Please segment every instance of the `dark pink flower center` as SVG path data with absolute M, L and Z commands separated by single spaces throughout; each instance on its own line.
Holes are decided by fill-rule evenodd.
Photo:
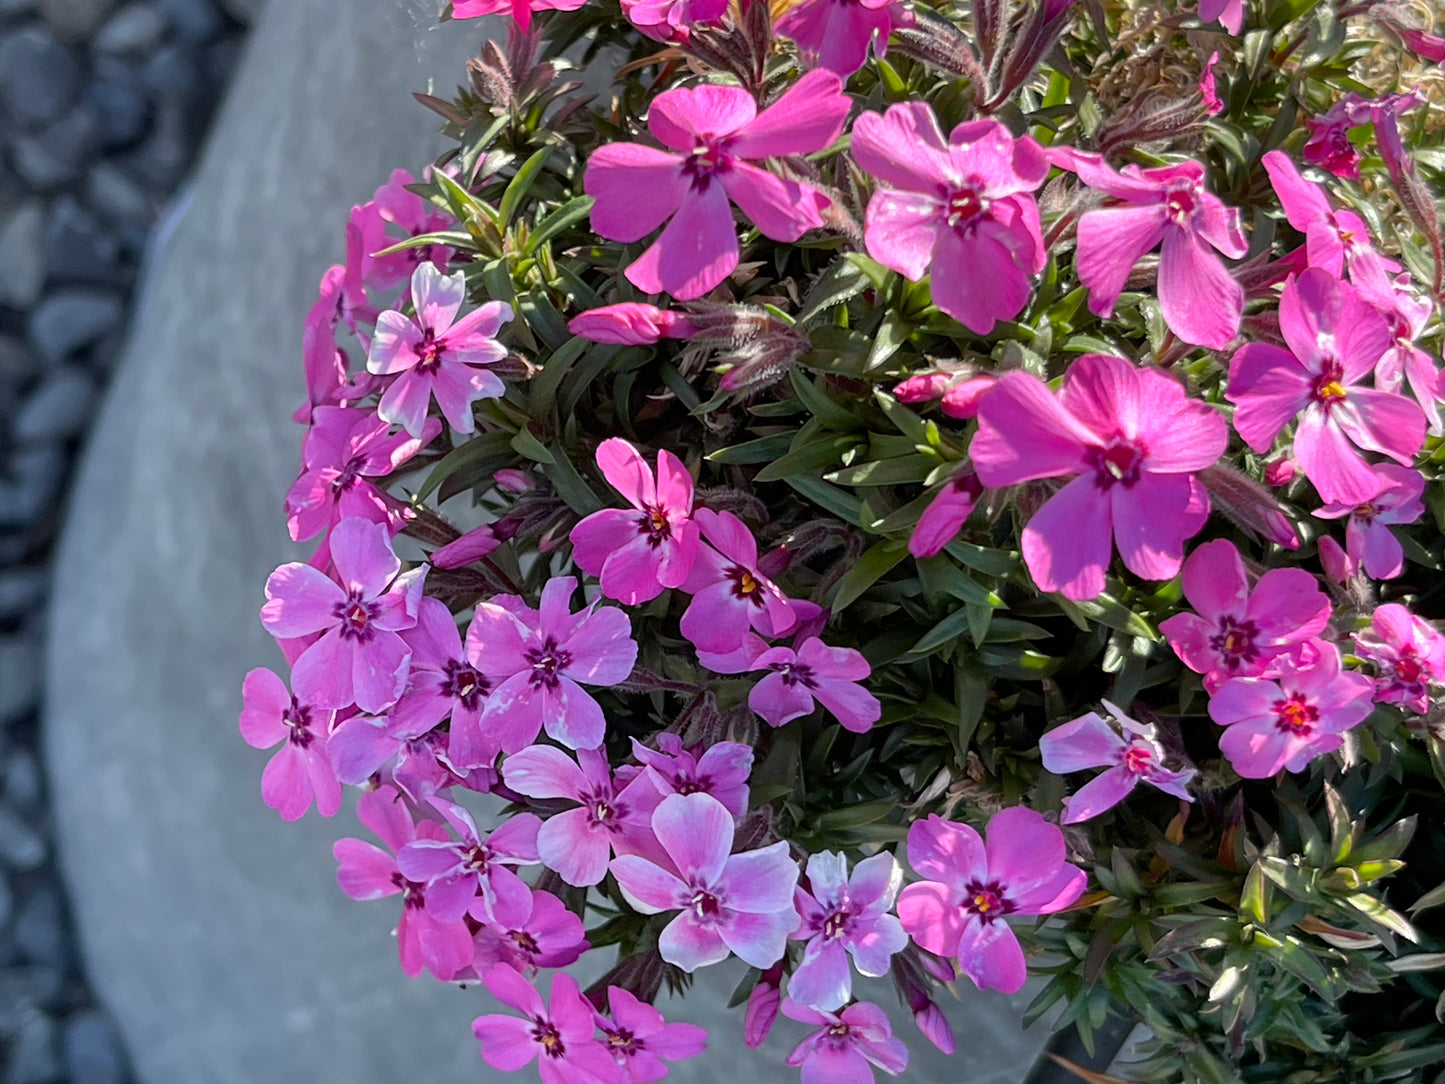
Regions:
M 1122 763 L 1127 771 L 1134 774 L 1140 774 L 1146 772 L 1152 765 L 1154 761 L 1153 752 L 1144 744 L 1132 744 L 1125 750 Z
M 1177 188 L 1167 193 L 1165 200 L 1165 205 L 1169 219 L 1176 224 L 1183 224 L 1193 216 L 1198 207 L 1197 194 L 1194 185 L 1181 188 Z
M 333 492 L 338 495 L 356 483 L 361 473 L 364 462 L 363 457 L 357 456 L 349 459 L 332 483 Z
M 1314 384 L 1313 394 L 1315 399 L 1327 412 L 1336 404 L 1344 401 L 1347 397 L 1347 391 L 1343 382 L 1343 366 L 1337 361 L 1326 358 L 1322 364 L 1321 371 Z
M 705 889 L 696 889 L 688 904 L 696 918 L 709 925 L 715 923 L 721 916 L 721 903 L 717 896 Z
M 692 179 L 695 188 L 706 187 L 713 176 L 729 169 L 732 159 L 727 150 L 732 140 L 725 138 L 705 140 L 697 145 L 693 151 L 683 162 L 683 172 Z
M 287 737 L 289 743 L 304 749 L 311 744 L 314 736 L 310 729 L 310 707 L 301 703 L 292 695 L 290 707 L 283 713 L 282 720 L 289 730 Z
M 616 802 L 611 792 L 594 794 L 585 798 L 584 805 L 588 812 L 589 823 L 595 827 L 600 827 L 614 833 L 620 830 L 627 811 L 624 805 Z
M 1272 707 L 1277 716 L 1276 725 L 1278 729 L 1300 737 L 1307 737 L 1312 733 L 1319 718 L 1319 711 L 1299 693 L 1293 693 L 1285 698 L 1275 702 Z
M 784 684 L 790 687 L 800 685 L 809 689 L 817 687 L 814 674 L 809 666 L 795 662 L 790 663 L 774 663 L 770 668 L 780 674 Z
M 638 521 L 640 533 L 648 537 L 649 543 L 654 549 L 671 539 L 671 526 L 664 509 L 661 505 L 644 506 Z
M 834 1040 L 835 1045 L 844 1046 L 849 1044 L 851 1028 L 847 1023 L 840 1021 L 827 1027 L 826 1034 L 830 1039 Z
M 675 792 L 681 795 L 686 795 L 696 793 L 710 793 L 711 779 L 706 776 L 693 777 L 685 770 L 679 770 L 673 778 L 672 782 Z
M 1414 647 L 1406 647 L 1401 650 L 1399 657 L 1394 663 L 1392 668 L 1394 677 L 1399 681 L 1408 685 L 1422 685 L 1425 672 Z
M 545 686 L 550 689 L 556 689 L 559 684 L 561 671 L 570 665 L 572 660 L 570 653 L 559 648 L 554 637 L 548 636 L 540 649 L 529 649 L 523 656 L 532 668 L 530 682 L 533 688 Z
M 484 876 L 488 873 L 491 854 L 490 849 L 483 845 L 473 845 L 463 854 L 463 866 L 469 872 Z
M 956 229 L 965 230 L 983 216 L 988 207 L 988 201 L 981 192 L 983 183 L 978 177 L 970 177 L 965 181 L 964 186 L 949 195 L 946 207 L 947 225 Z
M 1211 650 L 1217 653 L 1225 667 L 1232 671 L 1255 659 L 1259 653 L 1256 646 L 1257 628 L 1253 621 L 1238 621 L 1230 615 L 1223 615 L 1219 620 L 1219 631 L 1209 639 Z
M 425 909 L 425 884 L 407 880 L 399 873 L 393 873 L 392 882 L 401 888 L 404 908 L 414 910 Z
M 1352 512 L 1352 516 L 1366 525 L 1370 525 L 1382 510 L 1372 502 L 1367 502 L 1356 507 Z
M 444 338 L 438 338 L 434 330 L 428 327 L 424 329 L 421 341 L 416 348 L 418 359 L 417 368 L 424 371 L 434 371 L 440 366 L 442 357 L 446 350 L 446 343 Z
M 1106 445 L 1091 449 L 1089 456 L 1090 465 L 1094 468 L 1098 485 L 1103 489 L 1108 489 L 1117 483 L 1129 487 L 1138 481 L 1144 463 L 1148 456 L 1148 450 L 1143 442 L 1116 435 Z
M 534 936 L 528 930 L 511 930 L 508 936 L 522 951 L 531 955 L 540 955 L 540 947 Z
M 532 1037 L 542 1048 L 542 1054 L 547 1057 L 558 1058 L 565 1058 L 566 1050 L 560 1032 L 554 1024 L 543 1018 L 534 1018 L 535 1026 L 532 1031 Z
M 646 1049 L 644 1040 L 638 1039 L 631 1031 L 621 1028 L 614 1030 L 603 1029 L 606 1036 L 606 1045 L 613 1054 L 615 1059 L 621 1062 L 636 1055 L 640 1051 Z
M 490 686 L 487 680 L 470 666 L 455 659 L 447 659 L 443 671 L 442 695 L 458 699 L 467 710 L 475 710 L 480 699 L 488 694 Z
M 962 907 L 965 911 L 978 917 L 986 925 L 1014 910 L 1014 904 L 1005 897 L 1002 885 L 996 881 L 985 883 L 973 881 L 966 886 Z
M 840 908 L 827 916 L 823 923 L 821 931 L 823 938 L 827 941 L 838 939 L 846 935 L 851 915 L 845 908 Z
M 764 605 L 762 582 L 753 572 L 740 566 L 735 565 L 726 570 L 725 577 L 732 582 L 734 595 L 737 599 L 748 601 L 760 608 Z
M 380 607 L 374 603 L 365 601 L 358 592 L 351 592 L 344 602 L 337 603 L 333 611 L 334 616 L 340 620 L 339 630 L 342 638 L 348 640 L 368 641 L 374 633 L 372 622 L 379 612 Z

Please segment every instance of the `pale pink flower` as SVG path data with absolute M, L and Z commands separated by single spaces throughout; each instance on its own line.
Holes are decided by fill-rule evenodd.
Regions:
M 1302 772 L 1313 759 L 1341 748 L 1344 733 L 1364 720 L 1370 713 L 1374 683 L 1362 675 L 1342 670 L 1340 654 L 1334 644 L 1316 640 L 1307 663 L 1286 656 L 1279 661 L 1277 679 L 1237 678 L 1224 683 L 1211 699 L 1207 708 L 1212 719 L 1226 729 L 1220 740 L 1220 750 L 1243 778 L 1264 779 L 1284 770 Z
M 530 27 L 533 13 L 548 10 L 573 11 L 582 7 L 587 0 L 453 0 L 453 18 L 461 20 L 482 17 L 495 14 L 510 14 L 518 26 L 525 31 Z
M 622 0 L 621 6 L 624 15 L 638 30 L 648 37 L 661 42 L 685 41 L 692 24 L 711 22 L 721 18 L 727 12 L 728 0 Z
M 1445 432 L 1445 423 L 1442 419 L 1440 404 L 1445 397 L 1445 377 L 1430 354 L 1416 345 L 1415 341 L 1423 334 L 1434 312 L 1434 306 L 1427 298 L 1411 289 L 1408 276 L 1402 275 L 1393 280 L 1386 279 L 1381 290 L 1361 287 L 1361 296 L 1381 313 L 1389 323 L 1394 341 L 1376 365 L 1374 383 L 1376 390 L 1398 392 L 1404 383 L 1425 414 L 1431 435 L 1438 436 Z
M 402 895 L 402 911 L 396 932 L 398 951 L 404 972 L 415 979 L 426 968 L 442 981 L 447 981 L 469 964 L 474 949 L 465 921 L 440 922 L 426 907 L 426 885 L 402 875 L 392 854 L 362 840 L 347 838 L 337 841 L 332 850 L 338 865 L 337 880 L 342 891 L 353 900 L 369 900 Z M 395 853 L 416 840 L 446 841 L 446 829 L 432 820 L 414 821 L 409 808 L 394 788 L 386 786 L 364 793 L 357 804 L 357 818 Z
M 795 650 L 782 646 L 770 648 L 754 659 L 749 669 L 770 671 L 750 691 L 748 702 L 750 708 L 772 726 L 778 726 L 813 712 L 815 699 L 837 718 L 844 728 L 856 733 L 868 732 L 881 715 L 881 703 L 859 683 L 871 675 L 871 668 L 861 653 L 854 649 L 828 646 L 816 637 L 809 637 Z
M 411 739 L 432 729 L 444 719 L 450 718 L 448 755 L 453 764 L 463 769 L 492 764 L 499 749 L 484 733 L 480 720 L 491 685 L 469 659 L 454 618 L 447 606 L 434 598 L 423 598 L 416 626 L 402 634 L 414 653 L 407 688 L 389 714 L 395 733 Z
M 292 689 L 302 701 L 320 708 L 344 708 L 354 703 L 364 711 L 377 714 L 393 704 L 405 688 L 412 653 L 398 632 L 416 624 L 425 573 L 424 566 L 398 576 L 401 564 L 394 554 L 386 526 L 353 517 L 339 522 L 330 534 L 330 556 L 340 583 L 307 564 L 284 564 L 268 577 L 260 621 L 273 636 L 288 638 L 323 634 L 296 659 L 292 674 Z
M 939 553 L 956 537 L 973 510 L 984 488 L 970 468 L 958 473 L 940 489 L 920 518 L 908 542 L 909 553 L 916 557 L 931 557 Z
M 487 971 L 482 980 L 488 991 L 502 1003 L 522 1014 L 522 1018 L 499 1014 L 482 1015 L 472 1022 L 473 1034 L 480 1043 L 483 1060 L 490 1066 L 503 1072 L 515 1072 L 536 1061 L 543 1084 L 618 1084 L 622 1076 L 607 1049 L 595 1040 L 595 1025 L 592 1007 L 582 995 L 575 979 L 563 972 L 553 974 L 549 1003 L 545 1003 L 531 983 L 510 967 L 500 965 Z
M 912 823 L 908 837 L 909 865 L 926 880 L 904 887 L 896 910 L 905 930 L 921 948 L 941 956 L 957 956 L 960 967 L 980 988 L 1014 993 L 1023 987 L 1027 973 L 1022 947 L 1003 917 L 1012 914 L 1023 916 L 1055 913 L 1075 903 L 1088 882 L 1085 872 L 1067 863 L 1063 832 L 1032 809 L 1018 806 L 1001 810 L 988 822 L 986 843 L 973 828 L 934 816 Z
M 599 577 L 603 593 L 630 606 L 654 599 L 666 588 L 679 588 L 688 578 L 699 550 L 699 529 L 692 517 L 694 483 L 684 464 L 670 450 L 658 451 L 656 476 L 631 443 L 615 437 L 602 442 L 596 453 L 597 464 L 610 484 L 627 499 L 633 510 L 607 509 L 589 515 L 571 530 L 574 560 L 584 572 Z
M 896 13 L 896 0 L 802 0 L 787 9 L 773 27 L 778 35 L 793 40 L 802 54 L 813 59 L 820 66 L 846 78 L 859 70 L 867 60 L 870 44 L 878 57 L 884 56 Z
M 877 977 L 887 975 L 892 957 L 907 946 L 909 938 L 891 911 L 902 886 L 903 871 L 892 854 L 884 851 L 858 862 L 850 877 L 845 857 L 841 853 L 825 852 L 810 855 L 806 870 L 808 889 L 796 888 L 793 901 L 801 920 L 792 937 L 808 941 L 802 959 L 789 980 L 788 996 L 799 1004 L 825 1011 L 837 1010 L 852 998 L 852 975 L 848 957 L 861 975 Z
M 1088 186 L 1122 202 L 1086 212 L 1079 220 L 1076 268 L 1081 282 L 1090 290 L 1089 309 L 1097 315 L 1110 316 L 1135 264 L 1156 247 L 1160 247 L 1157 296 L 1168 328 L 1185 342 L 1217 349 L 1225 347 L 1239 331 L 1245 293 L 1212 249 L 1237 260 L 1248 251 L 1239 210 L 1225 205 L 1204 187 L 1204 166 L 1192 161 L 1148 170 L 1130 164 L 1119 173 L 1108 167 L 1100 156 L 1065 148 L 1052 155 L 1055 164 L 1072 171 Z
M 347 304 L 373 322 L 376 310 L 366 308 L 366 288 L 384 292 L 407 281 L 421 264 L 430 263 L 439 271 L 446 270 L 451 251 L 443 245 L 416 246 L 385 255 L 378 254 L 404 239 L 445 230 L 455 225 L 453 221 L 406 187 L 416 181 L 405 169 L 396 169 L 386 184 L 376 190 L 372 200 L 353 208 L 347 226 L 347 259 L 345 285 Z M 398 227 L 399 234 L 388 232 L 388 226 Z
M 1167 755 L 1157 740 L 1156 728 L 1130 719 L 1115 705 L 1105 699 L 1102 703 L 1118 725 L 1118 730 L 1095 712 L 1090 712 L 1043 734 L 1039 744 L 1045 770 L 1060 775 L 1100 767 L 1108 769 L 1091 780 L 1065 801 L 1064 824 L 1080 823 L 1104 813 L 1128 797 L 1141 780 L 1184 801 L 1194 801 L 1186 786 L 1198 772 L 1194 768 L 1172 771 L 1163 766 Z
M 736 203 L 765 236 L 789 243 L 822 224 L 821 210 L 830 201 L 809 185 L 782 178 L 753 165 L 750 160 L 814 153 L 827 147 L 839 136 L 851 104 L 835 74 L 821 69 L 806 74 L 760 114 L 751 94 L 742 88 L 707 84 L 666 90 L 651 102 L 648 121 L 650 131 L 669 151 L 634 143 L 612 143 L 599 148 L 586 163 L 584 190 L 596 200 L 591 213 L 592 228 L 606 239 L 637 242 L 671 219 L 657 240 L 625 271 L 629 280 L 648 293 L 665 292 L 684 300 L 700 297 L 718 285 L 737 265 L 740 250 L 729 201 Z
M 681 632 L 702 652 L 729 653 L 745 644 L 749 626 L 765 636 L 785 635 L 799 620 L 789 600 L 775 584 L 759 570 L 757 541 L 744 523 L 734 514 L 700 507 L 693 516 L 709 545 L 700 546 L 692 570 L 682 588 L 693 597 L 681 620 Z
M 1061 394 L 1056 397 L 1038 377 L 1020 370 L 1005 373 L 981 402 L 978 429 L 969 452 L 980 481 L 990 489 L 1060 475 L 1073 478 L 1028 521 L 1023 533 L 1023 555 L 1038 587 L 1076 599 L 1092 598 L 1104 590 L 1104 574 L 1115 542 L 1128 569 L 1148 580 L 1170 579 L 1180 570 L 1184 541 L 1204 527 L 1210 499 L 1195 473 L 1216 463 L 1227 447 L 1228 433 L 1223 417 L 1206 404 L 1190 398 L 1182 385 L 1158 369 L 1139 368 L 1123 358 L 1084 354 L 1069 367 Z
M 590 604 L 573 614 L 569 603 L 578 583 L 574 577 L 553 577 L 543 588 L 539 610 L 531 609 L 514 596 L 500 596 L 478 606 L 467 636 L 468 656 L 479 671 L 495 681 L 481 721 L 504 753 L 515 753 L 533 743 L 540 730 L 571 749 L 600 747 L 606 729 L 602 709 L 581 685 L 612 686 L 630 676 L 639 649 L 631 637 L 631 623 L 622 610 Z
M 1432 686 L 1445 685 L 1445 638 L 1433 627 L 1401 605 L 1392 603 L 1377 607 L 1372 615 L 1370 629 L 1353 636 L 1359 655 L 1374 666 L 1375 672 L 1373 697 L 1376 702 L 1398 703 L 1420 714 L 1428 712 L 1432 701 Z
M 397 863 L 403 877 L 426 884 L 427 910 L 444 923 L 462 919 L 480 894 L 485 912 L 494 922 L 498 907 L 514 908 L 523 906 L 531 891 L 511 867 L 538 863 L 537 837 L 542 822 L 533 813 L 514 814 L 483 839 L 469 810 L 442 797 L 432 797 L 429 803 L 442 814 L 458 838 L 412 840 L 398 851 Z
M 1043 183 L 1049 168 L 1039 147 L 1028 136 L 1015 140 L 1001 123 L 989 120 L 967 122 L 954 128 L 946 142 L 932 108 L 922 101 L 893 105 L 883 114 L 865 113 L 854 123 L 851 150 L 860 167 L 885 183 L 871 197 L 866 216 L 865 240 L 870 256 L 916 282 L 931 271 L 932 297 L 939 308 L 978 334 L 990 334 L 998 320 L 1011 319 L 1022 311 L 1032 291 L 1031 276 L 1042 270 L 1046 260 L 1037 205 L 1031 193 Z
M 647 773 L 637 773 L 630 782 L 614 784 L 605 751 L 580 749 L 576 761 L 554 746 L 533 745 L 507 757 L 501 772 L 506 786 L 522 795 L 542 799 L 566 799 L 580 804 L 578 808 L 552 814 L 543 822 L 536 841 L 540 861 L 572 886 L 598 885 L 606 875 L 608 861 L 613 853 L 632 853 L 650 842 L 652 813 L 664 795 L 655 787 Z
M 674 867 L 675 873 L 637 855 L 615 857 L 609 866 L 630 906 L 644 914 L 680 910 L 659 936 L 658 949 L 664 960 L 689 972 L 721 961 L 733 952 L 752 967 L 767 968 L 783 957 L 788 936 L 799 922 L 792 903 L 798 872 L 785 841 L 763 848 L 731 855 L 735 823 L 724 805 L 708 794 L 696 793 L 664 797 L 652 815 L 652 832 Z
M 1202 23 L 1208 23 L 1217 20 L 1230 34 L 1239 35 L 1244 19 L 1244 0 L 1199 0 L 1199 18 Z
M 442 569 L 457 569 L 480 561 L 500 546 L 502 541 L 490 524 L 484 524 L 465 533 L 455 540 L 431 553 L 430 562 L 434 567 Z
M 820 1028 L 788 1054 L 785 1064 L 801 1068 L 801 1084 L 872 1084 L 876 1080 L 872 1067 L 877 1066 L 893 1077 L 902 1073 L 908 1066 L 908 1051 L 902 1041 L 894 1037 L 886 1013 L 876 1005 L 868 1002 L 857 1002 L 837 1013 L 820 1011 L 798 1003 L 790 997 L 782 1003 L 782 1012 L 791 1019 Z
M 302 818 L 314 801 L 319 815 L 333 817 L 341 805 L 341 788 L 326 752 L 326 739 L 335 712 L 312 708 L 291 694 L 279 676 L 264 667 L 250 670 L 243 681 L 243 709 L 238 720 L 243 739 L 255 749 L 268 749 L 281 742 L 282 746 L 263 771 L 261 789 L 264 803 L 288 822 Z
M 1414 523 L 1425 513 L 1423 503 L 1424 479 L 1418 471 L 1391 463 L 1375 464 L 1374 471 L 1380 479 L 1380 488 L 1374 496 L 1362 504 L 1332 503 L 1312 513 L 1318 517 L 1328 519 L 1349 518 L 1346 527 L 1346 550 L 1351 561 L 1360 564 L 1371 578 L 1382 580 L 1396 578 L 1404 572 L 1404 554 L 1402 544 L 1390 529 L 1390 525 Z
M 595 1019 L 603 1037 L 602 1041 L 620 1067 L 624 1084 L 646 1084 L 668 1076 L 668 1068 L 663 1061 L 679 1061 L 701 1055 L 707 1048 L 707 1031 L 699 1026 L 681 1022 L 667 1023 L 659 1010 L 618 986 L 608 986 L 608 1005 L 611 1017 L 595 1014 Z
M 745 1045 L 750 1049 L 756 1049 L 766 1040 L 778 1016 L 782 1000 L 780 989 L 782 974 L 782 965 L 778 964 L 764 971 L 760 980 L 751 990 L 745 1007 L 744 1026 Z
M 623 302 L 586 311 L 572 318 L 568 324 L 568 330 L 573 334 L 594 342 L 622 345 L 651 345 L 663 339 L 688 339 L 698 331 L 684 313 L 661 309 L 647 303 Z
M 545 891 L 531 890 L 527 896 L 518 895 L 498 901 L 489 917 L 484 901 L 477 897 L 470 906 L 469 915 L 482 925 L 474 936 L 473 970 L 480 976 L 497 964 L 504 964 L 527 976 L 535 975 L 538 969 L 566 967 L 577 960 L 591 947 L 584 934 L 584 923 L 554 895 Z
M 1293 455 L 1324 501 L 1358 505 L 1370 500 L 1379 488 L 1379 480 L 1359 450 L 1384 453 L 1407 467 L 1424 442 L 1426 423 L 1421 409 L 1408 398 L 1359 386 L 1392 343 L 1390 330 L 1384 319 L 1351 288 L 1321 269 L 1311 268 L 1286 284 L 1280 304 L 1280 328 L 1289 350 L 1262 343 L 1245 344 L 1231 358 L 1227 398 L 1236 405 L 1234 427 L 1255 452 L 1266 453 L 1283 427 L 1297 418 Z
M 1204 675 L 1204 687 L 1212 693 L 1229 678 L 1267 675 L 1275 660 L 1322 633 L 1333 612 L 1328 597 L 1320 590 L 1315 577 L 1298 567 L 1266 570 L 1251 590 L 1242 558 L 1232 542 L 1220 538 L 1198 546 L 1183 564 L 1183 595 L 1196 612 L 1177 614 L 1159 623 L 1173 650 L 1189 669 Z
M 374 374 L 395 377 L 382 394 L 377 413 L 387 421 L 400 425 L 415 437 L 422 434 L 432 396 L 453 430 L 471 434 L 476 428 L 470 405 L 478 399 L 499 397 L 505 389 L 500 378 L 483 367 L 507 356 L 507 351 L 495 338 L 502 324 L 512 319 L 510 305 L 490 300 L 458 321 L 456 317 L 467 295 L 464 274 L 444 276 L 432 265 L 426 262 L 417 268 L 411 281 L 415 318 L 391 309 L 379 314 L 368 357 L 368 370 Z
M 754 756 L 753 747 L 743 743 L 723 741 L 712 744 L 699 754 L 695 749 L 684 748 L 680 736 L 662 731 L 656 737 L 659 750 L 648 749 L 634 738 L 632 742 L 634 756 L 651 776 L 654 787 L 663 795 L 676 794 L 707 793 L 715 798 L 736 817 L 745 816 L 748 806 L 749 787 L 748 783 Z M 620 779 L 628 769 L 623 768 L 617 773 Z

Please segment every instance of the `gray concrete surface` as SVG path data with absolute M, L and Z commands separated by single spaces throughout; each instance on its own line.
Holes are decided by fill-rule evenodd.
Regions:
M 144 1084 L 368 1084 L 423 1079 L 439 1083 L 499 1079 L 479 1059 L 467 1022 L 489 1004 L 478 990 L 460 991 L 401 975 L 387 932 L 396 916 L 391 903 L 353 904 L 335 889 L 329 847 L 346 820 L 284 825 L 259 802 L 259 775 L 267 755 L 245 748 L 235 729 L 241 677 L 249 667 L 280 661 L 256 619 L 266 572 L 297 554 L 287 539 L 279 502 L 294 475 L 300 432 L 288 419 L 301 393 L 298 349 L 301 320 L 321 271 L 343 252 L 343 214 L 400 164 L 417 169 L 439 145 L 431 118 L 409 98 L 432 75 L 449 90 L 476 34 L 468 27 L 420 31 L 416 0 L 281 0 L 266 7 L 200 171 L 193 200 L 149 276 L 146 305 L 85 458 L 58 560 L 48 659 L 47 753 L 65 867 L 93 980 L 119 1022 Z M 978 995 L 969 986 L 955 1012 L 961 1053 L 947 1061 L 918 1040 L 908 1081 L 1016 1082 L 1045 1035 L 1018 1033 L 1017 1014 L 1025 1000 Z M 746 1052 L 735 1015 L 718 1028 L 710 1056 L 673 1074 L 683 1082 L 796 1080 L 780 1061 L 803 1029 L 783 1020 L 763 1053 Z M 738 973 L 714 968 L 677 1015 L 715 1024 Z M 905 1012 L 897 1014 L 903 1035 L 916 1036 Z

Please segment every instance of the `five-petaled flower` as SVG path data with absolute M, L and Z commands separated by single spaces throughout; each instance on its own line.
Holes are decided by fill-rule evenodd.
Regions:
M 341 804 L 341 788 L 325 747 L 334 712 L 313 708 L 290 694 L 281 678 L 265 667 L 250 670 L 243 682 L 243 709 L 238 720 L 243 739 L 254 748 L 267 749 L 281 742 L 282 746 L 263 770 L 261 789 L 264 803 L 288 822 L 302 818 L 314 800 L 319 814 L 324 817 L 334 816 Z
M 553 975 L 549 1002 L 545 1003 L 529 981 L 511 968 L 501 964 L 488 970 L 482 977 L 487 990 L 506 1006 L 522 1014 L 522 1019 L 498 1013 L 477 1017 L 471 1025 L 485 1063 L 503 1072 L 516 1072 L 537 1059 L 543 1084 L 616 1084 L 621 1080 L 619 1068 L 606 1048 L 595 1040 L 595 1025 L 592 1007 L 582 995 L 576 980 L 562 971 Z
M 682 589 L 694 596 L 681 619 L 681 632 L 702 652 L 725 654 L 744 646 L 750 626 L 766 637 L 787 634 L 799 618 L 784 593 L 758 569 L 757 541 L 747 527 L 734 513 L 701 508 L 694 515 L 708 544 L 700 547 L 692 570 Z
M 608 986 L 608 1004 L 610 1018 L 599 1013 L 594 1014 L 604 1045 L 621 1069 L 623 1084 L 644 1084 L 662 1079 L 669 1072 L 663 1062 L 687 1059 L 704 1053 L 707 1043 L 707 1032 L 699 1026 L 681 1022 L 667 1023 L 659 1010 L 618 986 Z
M 793 1001 L 819 1010 L 832 1011 L 841 1008 L 853 995 L 849 956 L 861 975 L 877 977 L 887 974 L 892 957 L 907 946 L 908 938 L 897 918 L 890 913 L 902 885 L 903 871 L 891 853 L 881 852 L 859 862 L 849 877 L 845 856 L 834 851 L 811 854 L 806 869 L 808 888 L 797 888 L 793 899 L 801 921 L 791 936 L 808 941 L 802 959 L 789 980 L 788 994 Z
M 769 671 L 749 692 L 749 707 L 772 726 L 779 726 L 812 712 L 815 700 L 821 702 L 845 728 L 856 733 L 867 732 L 881 715 L 881 703 L 859 683 L 870 675 L 872 669 L 861 653 L 854 649 L 828 646 L 816 637 L 808 637 L 797 650 L 783 646 L 767 649 L 755 658 L 749 669 Z
M 1445 684 L 1445 639 L 1439 631 L 1402 605 L 1392 603 L 1377 607 L 1371 617 L 1370 628 L 1354 635 L 1358 654 L 1375 667 L 1374 698 L 1377 702 L 1399 703 L 1422 715 L 1428 710 L 1431 702 L 1431 687 Z
M 875 1066 L 895 1077 L 908 1066 L 908 1052 L 902 1041 L 894 1037 L 886 1013 L 876 1005 L 868 1002 L 857 1002 L 837 1013 L 817 1010 L 798 1003 L 791 996 L 782 1002 L 782 1012 L 791 1019 L 819 1028 L 802 1042 L 787 1056 L 786 1064 L 801 1068 L 801 1084 L 871 1084 L 876 1079 L 870 1066 Z

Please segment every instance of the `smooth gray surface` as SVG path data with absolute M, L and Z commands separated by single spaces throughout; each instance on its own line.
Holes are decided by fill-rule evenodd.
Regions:
M 419 0 L 285 0 L 267 7 L 199 175 L 195 196 L 146 284 L 147 303 L 82 468 L 57 567 L 48 670 L 47 749 L 65 864 L 93 980 L 119 1022 L 145 1084 L 287 1084 L 497 1080 L 479 1059 L 467 1022 L 490 1004 L 483 995 L 401 975 L 389 935 L 396 903 L 352 904 L 335 887 L 329 846 L 339 834 L 361 834 L 350 815 L 285 826 L 259 802 L 259 775 L 267 755 L 245 748 L 235 729 L 241 677 L 249 667 L 281 662 L 255 618 L 266 573 L 298 553 L 286 538 L 280 499 L 294 475 L 301 431 L 287 420 L 301 393 L 298 331 L 322 270 L 342 254 L 344 213 L 401 164 L 416 170 L 440 146 L 431 117 L 410 100 L 432 74 L 444 90 L 458 83 L 475 28 L 418 29 Z M 961 1053 L 946 1061 L 918 1038 L 905 1011 L 893 1014 L 918 1059 L 905 1080 L 999 1084 L 1018 1080 L 1044 1033 L 1018 1034 L 1019 999 L 979 995 L 965 982 L 955 1010 Z M 740 968 L 711 969 L 677 1015 L 716 1027 L 710 1055 L 673 1073 L 682 1082 L 796 1081 L 781 1059 L 806 1030 L 783 1019 L 763 1052 L 745 1051 L 738 1014 L 720 1017 Z M 878 999 L 893 1011 L 898 1005 L 885 986 Z

